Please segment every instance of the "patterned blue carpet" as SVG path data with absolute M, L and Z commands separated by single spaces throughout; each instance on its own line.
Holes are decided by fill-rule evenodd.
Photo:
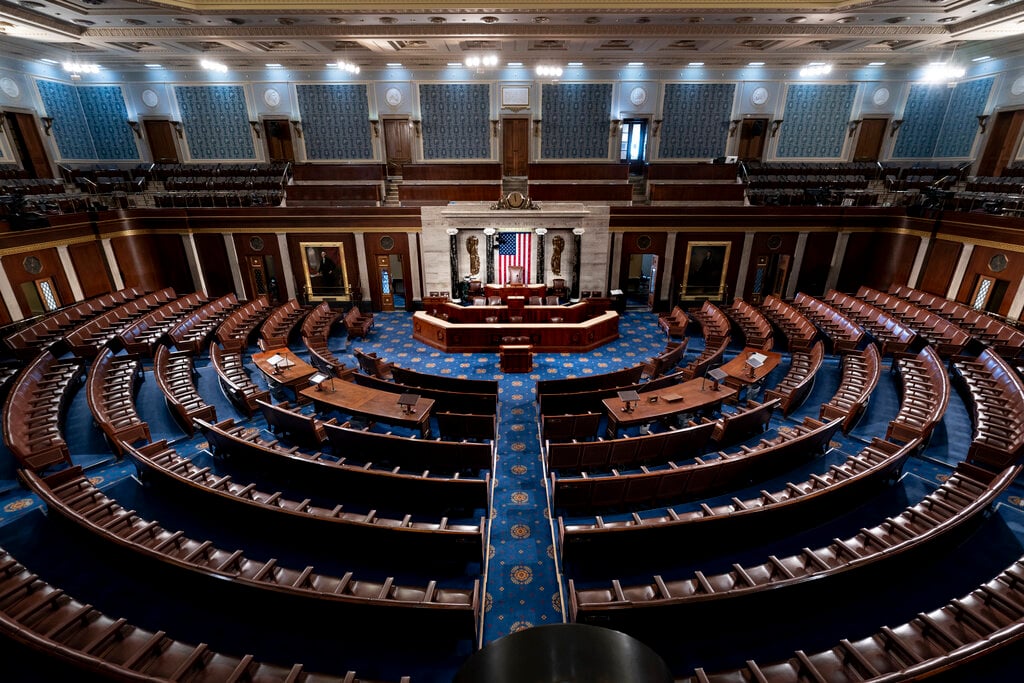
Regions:
M 371 337 L 347 343 L 342 335 L 331 337 L 332 352 L 354 367 L 353 350 L 374 351 L 385 360 L 421 372 L 473 379 L 497 379 L 499 386 L 498 438 L 485 564 L 466 567 L 462 580 L 482 579 L 484 611 L 477 647 L 523 628 L 566 621 L 566 577 L 557 553 L 547 482 L 543 475 L 536 380 L 600 374 L 632 366 L 662 352 L 667 340 L 652 313 L 626 312 L 620 324 L 621 339 L 587 354 L 537 353 L 531 373 L 502 374 L 496 354 L 447 354 L 410 340 L 410 313 L 377 313 Z M 964 403 L 954 392 L 943 427 L 937 431 L 923 457 L 908 461 L 902 481 L 886 499 L 851 513 L 850 518 L 768 546 L 742 540 L 742 553 L 714 559 L 722 565 L 799 545 L 814 545 L 884 514 L 891 515 L 925 495 L 964 457 L 971 433 L 970 416 Z M 145 517 L 147 510 L 182 527 L 209 525 L 209 519 L 189 519 L 187 511 L 174 512 L 174 501 L 160 500 L 129 478 L 135 471 L 127 462 L 118 462 L 92 423 L 82 390 L 71 403 L 65 426 L 74 462 L 82 464 L 109 494 L 121 497 Z M 33 539 L 51 537 L 40 514 L 41 504 L 16 481 L 13 458 L 4 451 L 0 455 L 0 542 L 32 553 Z M 986 562 L 960 564 L 967 589 L 978 583 L 992 563 L 995 573 L 1019 554 L 1024 542 L 1023 486 L 1017 485 L 1001 498 L 993 526 L 972 541 L 972 549 L 982 542 L 1000 544 L 1001 552 L 988 551 Z M 898 409 L 899 399 L 891 374 L 885 373 L 863 419 L 849 435 L 838 434 L 829 454 L 800 471 L 790 471 L 778 481 L 795 480 L 857 451 L 872 435 L 881 434 Z M 360 664 L 359 674 L 392 678 L 413 672 L 416 683 L 449 681 L 467 650 L 461 646 L 442 655 L 394 655 L 391 661 L 375 661 L 380 654 L 371 648 L 360 655 L 338 654 L 348 664 Z M 149 423 L 153 440 L 172 440 L 180 452 L 199 458 L 209 457 L 200 436 L 189 438 L 171 418 L 149 368 L 137 399 L 138 413 Z M 767 645 L 751 634 L 745 651 L 737 641 L 728 653 L 708 634 L 681 653 L 673 651 L 667 658 L 680 671 L 698 661 L 709 668 L 731 665 L 730 654 L 787 656 L 786 645 Z M 817 418 L 818 406 L 832 396 L 841 376 L 837 358 L 828 357 L 805 404 L 788 417 L 774 416 L 770 430 L 800 422 L 806 414 Z M 216 407 L 218 419 L 232 418 L 258 429 L 267 428 L 260 416 L 248 420 L 225 398 L 206 359 L 197 360 L 199 392 Z M 266 653 L 291 661 L 320 662 L 320 656 L 305 657 L 300 649 L 263 643 Z M 819 625 L 807 625 L 790 638 L 797 647 L 806 647 L 811 636 L 823 642 L 833 633 Z M 691 338 L 683 365 L 701 351 L 702 340 Z M 789 356 L 764 384 L 769 388 L 784 376 Z M 863 610 L 864 627 L 877 626 L 877 612 Z M 931 588 L 944 597 L 960 594 L 945 584 Z M 52 548 L 39 553 L 39 561 L 59 561 Z M 770 489 L 773 482 L 760 482 L 751 490 Z M 132 605 L 111 600 L 111 605 L 131 611 Z M 181 615 L 183 625 L 196 615 Z M 253 366 L 253 379 L 263 381 Z M 304 358 L 303 347 L 292 346 Z M 196 640 L 186 632 L 181 639 Z

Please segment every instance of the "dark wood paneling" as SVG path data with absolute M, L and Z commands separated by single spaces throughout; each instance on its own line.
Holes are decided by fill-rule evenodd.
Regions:
M 194 234 L 194 240 L 208 295 L 212 297 L 218 297 L 235 291 L 234 281 L 231 274 L 231 266 L 222 234 Z
M 132 235 L 111 238 L 111 243 L 125 287 L 138 287 L 148 291 L 153 291 L 168 286 L 173 287 L 181 295 L 195 290 L 181 236 L 177 234 L 153 234 L 151 235 Z
M 855 292 L 862 284 L 880 290 L 887 290 L 892 283 L 905 283 L 909 276 L 920 240 L 917 236 L 903 234 L 858 232 L 850 235 L 835 289 L 845 292 Z
M 525 118 L 506 117 L 502 119 L 502 145 L 503 171 L 505 176 L 524 176 L 528 174 L 529 152 L 529 120 Z
M 485 162 L 483 163 L 407 163 L 403 165 L 402 172 L 403 183 L 412 180 L 449 181 L 466 180 L 502 180 L 502 167 L 500 162 Z
M 976 281 L 979 275 L 991 277 L 1009 283 L 998 309 L 993 312 L 1003 316 L 1007 315 L 1016 291 L 1017 291 L 1024 276 L 1024 259 L 1021 254 L 997 248 L 979 245 L 974 248 L 964 273 L 963 279 L 956 297 L 957 301 L 966 303 L 969 299 Z M 1004 270 L 997 272 L 990 269 L 989 264 L 992 257 L 997 254 L 1003 254 L 1006 258 L 1007 264 Z
M 2 258 L 2 265 L 13 290 L 23 315 L 31 316 L 28 300 L 22 292 L 22 283 L 32 282 L 49 277 L 54 281 L 62 306 L 76 301 L 71 291 L 70 286 L 56 248 L 42 248 L 40 249 L 29 249 L 22 253 L 7 255 Z M 30 273 L 24 268 L 25 258 L 33 257 L 39 260 L 41 268 L 38 273 Z
M 150 150 L 152 161 L 159 163 L 178 163 L 179 159 L 175 139 L 176 134 L 169 120 L 151 120 L 143 120 L 143 125 Z
M 629 176 L 629 165 L 621 162 L 595 162 L 591 163 L 579 162 L 535 162 L 529 164 L 528 171 L 530 181 L 543 180 L 616 180 L 627 181 Z
M 404 206 L 435 205 L 444 205 L 451 201 L 498 201 L 501 197 L 502 181 L 468 182 L 457 181 L 449 183 L 433 182 L 421 184 L 404 180 L 399 187 L 399 200 Z
M 734 163 L 730 164 L 716 164 L 703 162 L 697 163 L 653 162 L 647 166 L 648 181 L 663 180 L 735 180 L 738 172 L 738 165 Z
M 809 295 L 819 297 L 825 294 L 825 288 L 831 267 L 831 262 L 837 236 L 836 232 L 811 232 L 808 236 L 797 282 L 797 291 L 803 292 Z
M 610 201 L 627 202 L 632 201 L 633 191 L 632 186 L 626 181 L 617 182 L 613 181 L 599 181 L 591 183 L 581 182 L 570 182 L 558 183 L 541 181 L 535 182 L 531 180 L 528 185 L 528 194 L 531 199 L 547 201 L 587 201 L 606 202 Z
M 69 247 L 69 253 L 84 297 L 88 299 L 113 290 L 113 285 L 109 275 L 108 268 L 99 242 L 74 244 Z
M 924 265 L 919 281 L 916 288 L 945 297 L 949 288 L 962 248 L 962 243 L 936 239 L 932 241 Z
M 249 264 L 250 257 L 258 256 L 262 259 L 268 281 L 268 293 L 271 297 L 272 301 L 283 302 L 287 300 L 286 296 L 287 292 L 283 278 L 282 260 L 276 235 L 245 233 L 237 233 L 232 235 L 239 260 L 238 266 L 241 273 L 246 298 L 254 300 L 259 294 L 251 290 L 250 279 L 248 275 L 250 271 Z M 262 243 L 262 248 L 258 250 L 253 248 L 253 237 L 259 237 L 256 241 Z M 270 287 L 270 277 L 276 281 L 277 289 L 272 291 Z M 273 270 L 269 269 L 270 263 L 266 257 L 270 257 L 273 264 Z M 332 241 L 320 238 L 314 241 Z M 302 290 L 300 285 L 296 291 Z
M 649 182 L 651 202 L 663 201 L 743 201 L 745 189 L 744 185 L 736 183 L 723 183 L 677 182 L 667 183 Z
M 305 163 L 293 165 L 293 180 L 297 183 L 305 181 L 375 181 L 383 183 L 385 179 L 385 165 L 380 163 L 330 164 Z
M 392 233 L 385 233 L 394 240 L 394 247 L 390 250 L 384 250 L 380 245 L 380 239 L 386 234 L 377 233 L 364 233 L 363 237 L 370 276 L 369 291 L 374 311 L 381 308 L 382 296 L 380 284 L 377 280 L 375 264 L 377 256 L 401 255 L 405 293 L 405 306 L 408 311 L 412 309 L 412 297 L 411 293 L 409 244 L 407 234 L 398 232 Z
M 348 204 L 366 206 L 375 206 L 383 200 L 381 185 L 377 183 L 360 184 L 351 183 L 347 184 L 328 184 L 302 185 L 296 184 L 287 186 L 285 192 L 288 203 L 293 206 L 304 206 L 311 202 L 316 202 L 320 205 L 327 206 Z
M 758 232 L 754 236 L 745 281 L 744 292 L 735 292 L 734 296 L 749 299 L 754 295 L 755 275 L 758 267 L 759 259 L 764 258 L 767 263 L 773 256 L 790 255 L 790 267 L 792 263 L 792 257 L 795 253 L 797 234 L 792 232 L 786 233 Z M 766 277 L 761 292 L 757 294 L 761 299 L 767 294 L 771 293 L 768 289 L 770 278 Z M 771 245 L 777 243 L 777 245 L 773 249 Z

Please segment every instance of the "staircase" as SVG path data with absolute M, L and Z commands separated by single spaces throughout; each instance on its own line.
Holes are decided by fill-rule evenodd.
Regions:
M 383 203 L 383 207 L 400 207 L 398 188 L 402 181 L 402 176 L 387 176 L 385 185 L 386 187 L 386 192 Z

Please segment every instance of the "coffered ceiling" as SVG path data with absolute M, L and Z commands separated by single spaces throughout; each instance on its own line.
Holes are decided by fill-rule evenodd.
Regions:
M 1024 53 L 1024 1 L 994 0 L 783 1 L 717 0 L 614 2 L 607 0 L 566 0 L 493 3 L 486 9 L 452 1 L 437 9 L 415 0 L 388 5 L 324 0 L 170 0 L 161 3 L 121 0 L 0 0 L 0 49 L 4 55 L 31 60 L 44 58 L 96 62 L 105 69 L 132 70 L 156 63 L 169 70 L 195 70 L 200 59 L 217 60 L 233 70 L 264 69 L 268 63 L 290 68 L 320 68 L 339 59 L 356 63 L 366 72 L 388 68 L 441 69 L 475 54 L 495 53 L 501 65 L 519 61 L 526 69 L 542 63 L 564 65 L 579 61 L 588 69 L 620 69 L 632 62 L 644 62 L 645 68 L 670 69 L 701 61 L 711 68 L 741 67 L 756 60 L 768 67 L 788 68 L 825 61 L 837 68 L 859 68 L 870 62 L 883 62 L 894 67 L 913 68 L 935 61 L 1012 57 Z

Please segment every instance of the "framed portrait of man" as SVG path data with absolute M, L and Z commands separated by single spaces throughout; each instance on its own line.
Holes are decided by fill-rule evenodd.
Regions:
M 347 299 L 349 292 L 343 245 L 338 243 L 301 243 L 306 288 L 311 300 L 336 299 Z
M 696 241 L 688 243 L 685 267 L 685 279 L 682 290 L 682 298 L 721 298 L 725 290 L 731 242 L 714 242 Z

